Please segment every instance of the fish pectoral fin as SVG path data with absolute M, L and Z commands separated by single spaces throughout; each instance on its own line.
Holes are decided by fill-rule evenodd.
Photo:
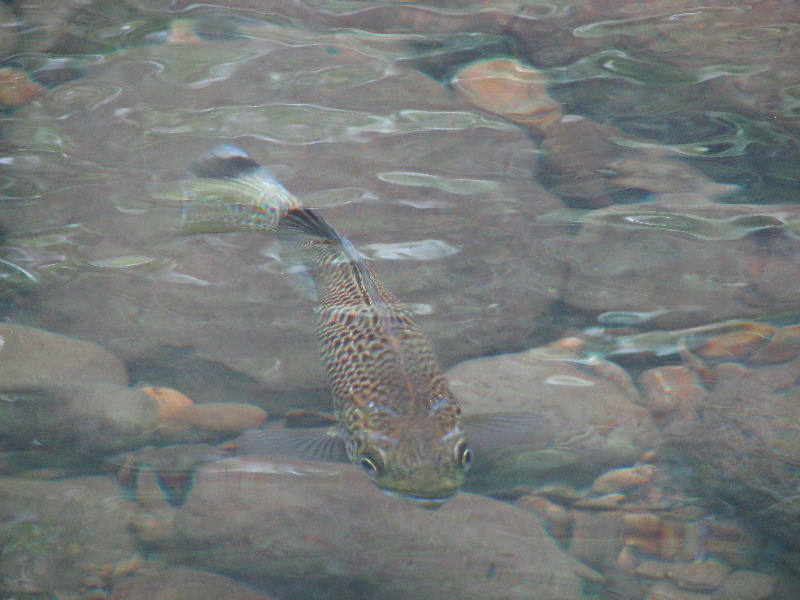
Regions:
M 530 444 L 539 439 L 545 420 L 541 415 L 530 413 L 487 413 L 475 415 L 465 416 L 462 420 L 466 439 L 472 450 L 478 454 L 514 445 Z
M 254 454 L 275 455 L 308 460 L 331 462 L 347 462 L 347 455 L 343 437 L 335 427 L 325 427 L 323 428 L 296 428 L 252 429 L 245 432 L 230 443 L 230 447 L 238 454 Z

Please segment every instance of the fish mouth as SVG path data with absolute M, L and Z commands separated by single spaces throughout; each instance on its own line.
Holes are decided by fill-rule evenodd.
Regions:
M 416 494 L 407 492 L 383 488 L 380 488 L 382 492 L 391 496 L 409 500 L 415 504 L 427 509 L 437 509 L 450 499 L 454 497 L 458 490 L 451 490 L 441 494 L 429 495 Z

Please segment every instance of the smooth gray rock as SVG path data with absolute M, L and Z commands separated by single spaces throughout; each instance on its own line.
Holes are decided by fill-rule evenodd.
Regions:
M 47 597 L 74 597 L 83 591 L 84 580 L 96 574 L 100 568 L 131 560 L 138 550 L 128 528 L 128 515 L 137 507 L 121 497 L 118 488 L 110 477 L 81 477 L 49 482 L 7 478 L 0 478 L 0 544 L 3 548 L 3 558 L 0 562 L 0 590 L 10 598 L 32 594 Z
M 174 519 L 172 536 L 162 542 L 164 554 L 253 582 L 269 590 L 285 587 L 287 596 L 336 599 L 352 598 L 394 600 L 413 598 L 420 600 L 460 599 L 509 600 L 515 599 L 572 600 L 581 594 L 579 580 L 572 570 L 580 567 L 547 536 L 536 517 L 499 501 L 463 493 L 436 511 L 425 510 L 405 500 L 382 494 L 356 466 L 340 464 L 316 463 L 252 456 L 223 460 L 196 471 L 192 491 Z
M 571 351 L 550 347 L 543 347 L 524 352 L 464 361 L 447 372 L 451 387 L 460 399 L 465 416 L 489 413 L 530 413 L 534 418 L 520 416 L 518 427 L 511 418 L 508 426 L 500 429 L 475 451 L 474 469 L 469 473 L 468 484 L 474 488 L 495 490 L 550 481 L 567 481 L 584 486 L 607 469 L 629 465 L 640 459 L 645 452 L 660 445 L 660 437 L 649 412 L 639 405 L 639 396 L 628 374 L 618 366 L 608 361 L 579 355 Z
M 693 484 L 702 494 L 717 498 L 730 505 L 793 548 L 800 548 L 800 498 L 797 493 L 800 482 L 800 402 L 800 359 L 781 364 L 750 368 L 734 363 L 723 363 L 713 370 L 716 380 L 710 392 L 672 421 L 665 432 L 670 444 L 691 468 Z
M 536 153 L 533 143 L 513 125 L 464 105 L 443 86 L 419 72 L 401 66 L 356 33 L 321 34 L 270 25 L 256 37 L 203 44 L 146 46 L 92 57 L 76 64 L 86 76 L 57 86 L 10 117 L 5 126 L 9 142 L 21 147 L 9 176 L 9 192 L 21 199 L 0 212 L 15 233 L 15 253 L 38 278 L 41 309 L 30 317 L 42 326 L 87 340 L 101 341 L 128 362 L 134 376 L 181 390 L 197 401 L 250 401 L 256 399 L 273 412 L 301 403 L 297 391 L 326 387 L 313 332 L 313 301 L 302 294 L 288 253 L 273 239 L 253 234 L 179 236 L 178 180 L 185 168 L 203 152 L 223 142 L 235 143 L 269 167 L 285 186 L 310 206 L 325 206 L 325 217 L 364 252 L 388 288 L 413 307 L 420 325 L 431 334 L 443 363 L 526 343 L 562 281 L 560 224 L 536 221 L 536 217 L 562 205 L 535 183 Z M 304 404 L 320 407 L 319 397 Z

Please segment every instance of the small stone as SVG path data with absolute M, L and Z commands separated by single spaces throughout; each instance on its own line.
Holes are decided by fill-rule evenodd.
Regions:
M 621 517 L 618 513 L 601 513 L 576 512 L 572 536 L 568 549 L 569 553 L 576 558 L 592 566 L 601 567 L 614 564 L 622 547 L 624 538 L 624 524 Z
M 662 522 L 660 516 L 650 513 L 631 513 L 623 515 L 623 520 L 631 533 L 650 535 L 656 535 L 661 532 Z
M 143 542 L 148 543 L 154 543 L 171 539 L 174 534 L 174 526 L 171 517 L 164 515 L 141 513 L 132 516 L 129 520 L 129 524 L 138 539 Z
M 159 407 L 159 421 L 168 421 L 174 418 L 183 409 L 194 405 L 193 401 L 185 395 L 173 389 L 164 387 L 144 387 L 139 390 L 155 399 Z
M 547 95 L 548 78 L 543 73 L 514 59 L 502 58 L 473 63 L 461 69 L 452 80 L 453 86 L 473 104 L 490 112 L 501 115 L 517 123 L 537 125 L 558 118 L 562 115 L 561 106 Z
M 627 498 L 623 493 L 610 493 L 600 496 L 583 498 L 574 503 L 574 507 L 578 508 L 596 510 L 612 510 L 618 508 Z
M 113 591 L 113 600 L 142 600 L 146 599 L 171 600 L 216 600 L 224 598 L 226 600 L 272 600 L 272 597 L 266 595 L 233 579 L 212 573 L 185 568 L 174 568 L 162 572 L 129 578 L 114 586 Z
M 169 27 L 169 33 L 167 39 L 167 44 L 199 44 L 204 42 L 203 38 L 198 35 L 196 31 L 196 20 L 182 18 L 171 20 Z
M 636 548 L 630 544 L 625 544 L 619 554 L 615 566 L 621 570 L 629 572 L 634 570 L 638 563 L 638 554 Z
M 14 108 L 26 104 L 43 92 L 46 88 L 35 82 L 23 71 L 9 67 L 0 68 L 0 107 L 7 108 Z
M 666 577 L 666 573 L 669 567 L 668 563 L 652 560 L 647 560 L 645 561 L 641 561 L 634 571 L 637 575 L 654 579 L 662 579 Z
M 562 540 L 567 539 L 572 522 L 572 514 L 562 506 L 546 499 L 540 496 L 530 495 L 518 499 L 515 503 L 519 508 L 532 512 L 546 521 L 550 535 L 557 539 Z
M 776 580 L 774 576 L 752 571 L 742 570 L 731 573 L 719 589 L 712 594 L 712 600 L 761 600 L 768 597 L 772 593 Z
M 678 588 L 666 582 L 658 582 L 652 586 L 645 600 L 711 600 L 711 596 L 707 594 L 689 591 Z
M 710 339 L 695 350 L 696 354 L 704 359 L 713 360 L 744 360 L 755 350 L 765 345 L 776 332 L 775 327 L 764 323 L 745 321 L 741 321 L 731 324 L 720 325 L 720 333 L 714 334 L 713 330 L 708 333 Z
M 101 588 L 106 585 L 105 581 L 100 577 L 96 575 L 90 575 L 83 580 L 83 587 L 86 589 Z
M 720 587 L 729 575 L 731 569 L 715 559 L 710 559 L 689 563 L 677 563 L 670 566 L 666 573 L 667 577 L 683 589 L 698 591 L 710 591 Z
M 88 380 L 100 381 L 122 385 L 128 385 L 127 371 L 123 363 L 113 354 L 96 344 L 71 338 L 40 329 L 21 325 L 0 324 L 0 389 L 9 389 L 30 383 L 36 383 L 44 381 L 56 381 L 61 383 L 65 381 Z
M 775 363 L 786 362 L 800 356 L 800 325 L 792 325 L 777 330 L 768 344 L 758 350 L 750 357 L 749 362 L 757 364 L 762 363 Z
M 683 366 L 665 366 L 648 370 L 640 375 L 637 382 L 641 391 L 642 400 L 654 416 L 661 417 L 669 414 L 682 406 L 696 406 L 708 392 L 701 386 L 696 372 Z
M 203 404 L 194 404 L 181 408 L 171 415 L 168 421 L 161 423 L 160 433 L 173 441 L 212 441 L 236 436 L 246 429 L 261 427 L 266 420 L 268 413 L 259 407 L 245 404 L 229 403 L 207 403 Z
M 599 493 L 607 493 L 624 491 L 638 487 L 647 483 L 652 480 L 655 470 L 653 466 L 648 464 L 635 467 L 622 468 L 609 471 L 598 477 L 592 485 L 592 491 Z

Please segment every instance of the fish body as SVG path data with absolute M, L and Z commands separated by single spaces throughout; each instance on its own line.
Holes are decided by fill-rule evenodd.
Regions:
M 335 430 L 316 438 L 297 432 L 297 443 L 289 446 L 316 450 L 318 454 L 335 455 L 338 443 L 343 443 L 348 459 L 362 467 L 382 490 L 416 500 L 426 506 L 436 507 L 451 497 L 461 488 L 472 457 L 463 430 L 460 405 L 447 383 L 427 336 L 415 325 L 407 308 L 386 289 L 350 242 L 333 229 L 318 213 L 305 207 L 254 160 L 238 149 L 227 145 L 208 154 L 195 164 L 191 171 L 203 181 L 190 195 L 184 216 L 184 228 L 192 233 L 249 230 L 296 239 L 312 261 L 319 300 L 316 310 L 316 330 L 321 358 L 329 379 L 337 422 Z

